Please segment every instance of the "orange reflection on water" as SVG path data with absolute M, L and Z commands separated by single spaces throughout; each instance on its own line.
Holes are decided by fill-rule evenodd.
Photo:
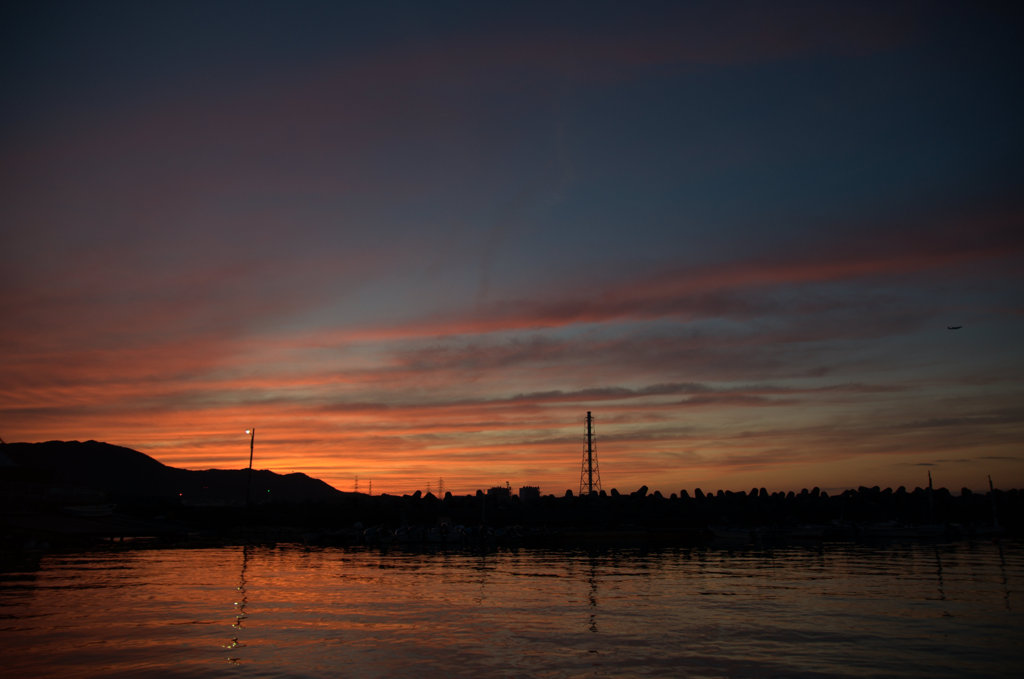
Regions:
M 1018 630 L 1024 577 L 1024 544 L 959 544 L 945 545 L 825 546 L 742 551 L 668 550 L 392 552 L 295 546 L 147 550 L 48 557 L 33 571 L 0 581 L 0 600 L 11 623 L 5 631 L 5 668 L 15 676 L 211 676 L 227 662 L 259 676 L 403 676 L 430 674 L 464 677 L 605 674 L 849 675 L 851 648 L 858 648 L 858 673 L 894 675 L 913 662 L 936 670 L 935 676 L 1004 676 L 1024 659 L 1020 645 L 1007 645 L 991 629 Z

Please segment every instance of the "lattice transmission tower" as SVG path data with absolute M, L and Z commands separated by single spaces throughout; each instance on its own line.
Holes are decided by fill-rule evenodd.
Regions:
M 587 411 L 585 422 L 585 437 L 581 468 L 579 495 L 599 493 L 601 489 L 600 475 L 594 439 L 593 417 L 591 411 Z

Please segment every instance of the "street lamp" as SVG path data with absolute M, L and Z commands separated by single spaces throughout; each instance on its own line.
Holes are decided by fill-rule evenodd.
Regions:
M 252 474 L 253 454 L 254 449 L 255 427 L 247 429 L 245 433 L 250 435 L 250 454 L 248 470 L 247 490 L 246 499 L 246 507 L 250 507 L 251 487 Z

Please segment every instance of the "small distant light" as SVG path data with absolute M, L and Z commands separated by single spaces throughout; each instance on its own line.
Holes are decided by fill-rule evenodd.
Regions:
M 252 430 L 248 429 L 246 430 L 245 431 L 246 434 L 250 434 Z

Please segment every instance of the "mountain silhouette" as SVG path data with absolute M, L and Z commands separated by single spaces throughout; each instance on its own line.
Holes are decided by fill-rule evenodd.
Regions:
M 90 440 L 85 442 L 73 441 L 52 441 L 41 443 L 8 443 L 0 447 L 0 478 L 8 488 L 18 487 L 22 493 L 35 491 L 54 495 L 77 496 L 87 501 L 101 498 L 111 501 L 178 501 L 187 505 L 240 505 L 246 503 L 249 485 L 249 470 L 187 470 L 168 466 L 141 452 L 128 448 Z M 301 473 L 282 475 L 266 470 L 252 470 L 251 495 L 253 503 L 280 502 L 322 502 L 336 500 L 345 494 L 324 482 Z

